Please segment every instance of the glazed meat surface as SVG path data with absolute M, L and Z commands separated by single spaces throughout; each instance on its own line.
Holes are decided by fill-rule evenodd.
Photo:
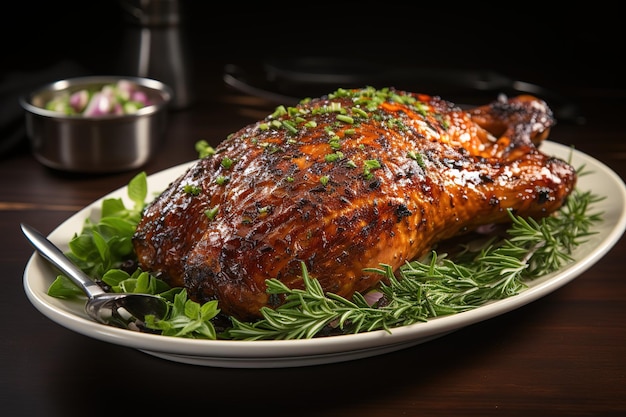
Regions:
M 389 265 L 394 269 L 432 250 L 437 243 L 486 224 L 509 222 L 507 208 L 522 216 L 543 217 L 559 209 L 576 184 L 576 171 L 564 161 L 542 153 L 539 148 L 555 121 L 545 102 L 528 95 L 509 98 L 503 96 L 484 106 L 466 110 L 438 97 L 389 89 L 366 88 L 357 90 L 343 90 L 287 108 L 280 107 L 271 115 L 234 133 L 215 148 L 215 154 L 197 161 L 147 207 L 133 239 L 141 267 L 158 275 L 172 286 L 184 286 L 192 299 L 201 302 L 217 299 L 222 312 L 242 320 L 257 320 L 261 306 L 276 307 L 283 301 L 266 293 L 266 279 L 277 278 L 292 288 L 302 288 L 301 260 L 325 290 L 348 298 L 356 291 L 365 291 L 377 285 L 382 275 L 367 273 L 363 269 Z

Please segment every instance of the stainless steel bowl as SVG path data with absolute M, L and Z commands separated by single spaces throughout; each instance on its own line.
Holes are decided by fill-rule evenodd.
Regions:
M 89 173 L 108 173 L 125 171 L 140 167 L 148 161 L 160 145 L 167 124 L 168 108 L 173 96 L 171 88 L 161 82 L 146 78 L 119 76 L 88 76 L 58 81 L 44 86 L 26 96 L 20 97 L 20 104 L 25 109 L 26 129 L 34 155 L 44 166 L 63 171 Z M 114 84 L 121 79 L 127 80 L 137 85 L 148 97 L 150 104 L 131 114 L 94 116 L 70 115 L 45 109 L 45 105 L 53 98 L 61 94 L 70 93 L 83 89 L 99 89 L 108 84 Z

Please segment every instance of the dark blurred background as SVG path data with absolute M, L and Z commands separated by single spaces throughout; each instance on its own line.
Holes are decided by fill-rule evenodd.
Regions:
M 495 8 L 480 3 L 426 7 L 414 2 L 402 6 L 396 2 L 293 2 L 282 5 L 276 2 L 221 2 L 179 0 L 180 16 L 176 29 L 185 58 L 189 87 L 194 96 L 210 101 L 210 91 L 195 91 L 194 79 L 210 77 L 220 84 L 230 81 L 229 86 L 279 99 L 325 94 L 335 88 L 367 85 L 390 86 L 443 96 L 457 102 L 486 101 L 498 93 L 533 92 L 547 99 L 564 122 L 583 123 L 584 119 L 576 106 L 577 100 L 613 100 L 619 107 L 626 97 L 624 59 L 626 35 L 622 18 L 617 9 L 590 4 L 580 8 L 562 8 L 549 12 L 542 7 L 517 3 Z M 3 13 L 0 91 L 3 98 L 3 126 L 20 110 L 15 105 L 15 96 L 39 83 L 67 76 L 124 72 L 124 57 L 130 48 L 129 34 L 137 32 L 137 25 L 130 21 L 121 0 L 80 1 L 69 0 L 60 2 L 19 2 Z M 124 0 L 128 3 L 140 4 L 142 0 Z
M 480 3 L 472 3 L 472 7 L 445 6 L 428 8 L 416 3 L 401 5 L 396 2 L 289 2 L 280 7 L 279 2 L 223 2 L 219 4 L 207 1 L 181 0 L 181 24 L 193 59 L 208 62 L 305 57 L 335 57 L 340 59 L 367 60 L 388 64 L 491 69 L 512 77 L 530 79 L 536 75 L 560 87 L 582 83 L 594 87 L 623 87 L 625 26 L 619 10 L 592 3 L 580 8 L 559 8 L 552 12 L 524 3 L 517 3 L 494 9 Z M 67 0 L 54 2 L 15 2 L 3 12 L 2 38 L 3 70 L 24 70 L 40 68 L 60 60 L 75 60 L 90 70 L 101 73 L 111 70 L 121 48 L 127 26 L 120 1 L 108 0 L 83 1 Z

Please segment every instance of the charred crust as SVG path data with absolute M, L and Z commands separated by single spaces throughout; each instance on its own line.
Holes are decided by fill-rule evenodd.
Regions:
M 403 204 L 399 204 L 401 205 L 396 206 L 395 211 L 396 221 L 399 223 L 403 218 L 411 216 L 413 213 L 409 210 L 407 206 Z

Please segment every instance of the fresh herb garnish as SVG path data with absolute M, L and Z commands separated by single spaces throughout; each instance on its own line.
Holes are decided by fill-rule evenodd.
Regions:
M 352 300 L 323 292 L 318 282 L 310 277 L 302 264 L 304 289 L 290 289 L 277 280 L 268 280 L 268 292 L 276 294 L 285 294 L 286 304 L 273 310 L 269 308 L 262 308 L 263 319 L 253 323 L 244 323 L 232 318 L 233 328 L 227 331 L 228 338 L 248 340 L 312 338 L 320 333 L 337 334 L 357 333 L 375 330 L 390 330 L 395 327 L 426 321 L 431 318 L 475 309 L 490 302 L 516 295 L 527 288 L 527 283 L 536 278 L 555 271 L 571 260 L 572 250 L 591 235 L 590 226 L 601 219 L 599 214 L 585 214 L 588 206 L 599 199 L 591 194 L 574 191 L 563 208 L 554 215 L 538 221 L 524 219 L 508 211 L 512 221 L 507 237 L 500 239 L 493 237 L 464 244 L 453 260 L 446 254 L 432 253 L 422 259 L 407 263 L 394 273 L 388 265 L 368 271 L 382 274 L 389 283 L 381 282 L 379 289 L 364 295 L 357 293 Z
M 70 251 L 67 255 L 73 262 L 94 279 L 101 279 L 104 274 L 111 269 L 120 268 L 127 261 L 134 258 L 134 249 L 132 243 L 132 237 L 137 225 L 141 218 L 147 195 L 147 178 L 144 171 L 133 178 L 129 183 L 127 189 L 127 194 L 133 205 L 128 209 L 121 198 L 113 198 L 105 199 L 102 203 L 100 217 L 96 222 L 90 218 L 85 219 L 81 233 L 75 234 L 69 243 Z
M 426 321 L 432 318 L 474 309 L 493 301 L 516 295 L 525 289 L 531 280 L 557 270 L 572 260 L 572 251 L 594 233 L 590 228 L 601 219 L 601 213 L 589 213 L 590 206 L 602 199 L 592 193 L 574 190 L 563 207 L 551 216 L 538 220 L 526 219 L 509 212 L 511 223 L 503 236 L 486 236 L 450 247 L 455 250 L 433 252 L 421 259 L 406 263 L 394 273 L 387 264 L 367 271 L 385 276 L 377 289 L 366 294 L 356 293 L 350 301 L 333 293 L 324 293 L 318 281 L 309 275 L 303 263 L 304 289 L 290 289 L 276 279 L 267 280 L 268 293 L 285 295 L 286 303 L 276 309 L 262 308 L 263 319 L 253 322 L 244 322 L 231 318 L 231 326 L 217 332 L 213 321 L 220 313 L 217 300 L 201 305 L 187 298 L 186 290 L 179 288 L 169 288 L 166 283 L 137 268 L 133 273 L 126 271 L 128 264 L 137 266 L 132 244 L 132 236 L 141 217 L 147 194 L 147 176 L 142 172 L 130 181 L 127 192 L 134 206 L 127 209 L 121 199 L 103 199 L 101 217 L 97 222 L 86 218 L 82 232 L 70 240 L 68 256 L 84 271 L 110 291 L 143 292 L 160 295 L 171 303 L 170 314 L 162 320 L 148 319 L 145 326 L 167 336 L 206 339 L 262 340 L 267 339 L 298 339 L 381 330 L 391 331 L 395 327 Z M 48 294 L 55 297 L 68 298 L 84 294 L 67 277 L 59 276 L 49 288 Z M 580 167 L 579 175 L 587 174 Z

